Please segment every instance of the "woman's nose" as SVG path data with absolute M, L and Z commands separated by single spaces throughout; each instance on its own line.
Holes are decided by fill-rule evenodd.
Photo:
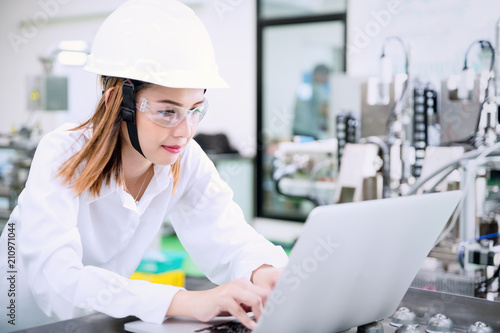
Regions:
M 186 138 L 191 136 L 192 130 L 191 126 L 189 125 L 189 121 L 188 117 L 185 117 L 178 125 L 174 127 L 173 134 L 174 136 L 181 137 L 186 137 Z

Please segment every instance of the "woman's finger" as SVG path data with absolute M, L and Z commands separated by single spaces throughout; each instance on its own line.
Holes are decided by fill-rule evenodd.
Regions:
M 256 327 L 256 322 L 250 318 L 246 311 L 242 308 L 239 302 L 238 302 L 234 299 L 232 299 L 227 305 L 227 310 L 238 320 L 246 327 L 252 330 Z
M 250 282 L 247 280 L 235 280 L 239 285 L 239 286 L 248 291 L 259 296 L 262 300 L 262 301 L 264 305 L 266 301 L 270 294 L 270 290 L 254 284 Z

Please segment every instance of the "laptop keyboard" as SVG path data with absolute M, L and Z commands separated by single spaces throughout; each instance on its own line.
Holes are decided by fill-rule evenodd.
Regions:
M 247 328 L 242 324 L 240 322 L 232 321 L 222 323 L 218 324 L 201 329 L 194 331 L 195 332 L 226 333 L 249 333 L 252 331 L 251 330 Z

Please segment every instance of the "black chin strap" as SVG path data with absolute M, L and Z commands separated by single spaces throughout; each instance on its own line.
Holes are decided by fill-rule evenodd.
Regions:
M 134 85 L 130 79 L 125 79 L 122 84 L 122 97 L 123 95 L 122 105 L 120 110 L 122 119 L 126 122 L 130 140 L 132 145 L 141 155 L 145 157 L 141 149 L 139 142 L 136 123 L 136 107 L 135 100 Z

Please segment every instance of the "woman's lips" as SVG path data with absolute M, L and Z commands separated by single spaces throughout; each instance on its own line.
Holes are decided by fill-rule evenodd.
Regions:
M 180 153 L 182 146 L 176 145 L 168 146 L 162 145 L 162 148 L 171 153 L 176 154 Z

